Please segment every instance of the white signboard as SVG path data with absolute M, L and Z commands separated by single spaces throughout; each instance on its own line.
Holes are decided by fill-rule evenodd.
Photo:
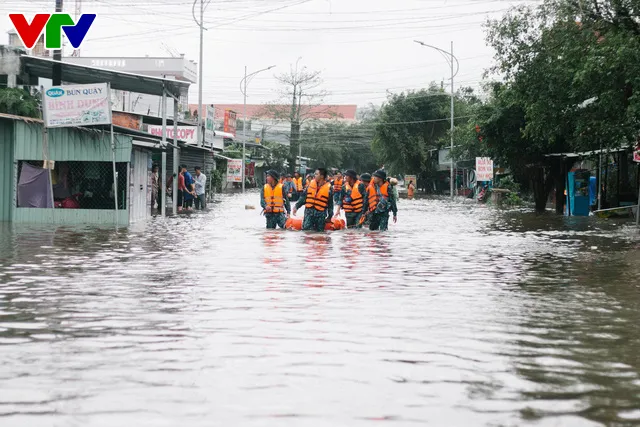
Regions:
M 215 127 L 214 123 L 215 113 L 215 107 L 210 105 L 206 106 L 205 125 L 205 132 L 204 137 L 205 145 L 212 146 L 216 143 L 215 138 Z M 223 149 L 223 147 L 215 147 L 218 148 Z
M 44 113 L 45 127 L 66 127 L 100 125 L 110 124 L 112 120 L 109 90 L 107 83 L 95 83 L 97 84 L 55 86 L 45 90 L 43 94 L 44 102 Z
M 227 161 L 227 182 L 233 182 L 242 183 L 242 169 L 243 165 L 241 159 L 231 159 Z
M 410 182 L 417 188 L 417 179 L 416 175 L 405 175 L 404 180 L 404 184 L 407 189 Z
M 188 144 L 197 144 L 197 126 L 178 126 L 178 132 L 177 139 L 184 141 Z M 162 125 L 148 125 L 148 132 L 153 135 L 162 136 Z M 168 125 L 166 129 L 167 134 L 166 136 L 167 140 L 174 140 L 174 127 L 169 125 Z
M 477 176 L 476 180 L 480 182 L 493 181 L 493 162 L 491 158 L 485 157 L 476 157 L 476 176 Z

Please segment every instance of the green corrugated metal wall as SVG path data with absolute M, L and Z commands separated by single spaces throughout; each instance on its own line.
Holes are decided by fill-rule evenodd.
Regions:
M 112 161 L 110 136 L 108 132 L 95 132 L 87 129 L 67 128 L 55 128 L 49 130 L 49 159 L 57 161 Z M 42 152 L 43 136 L 43 126 L 39 123 L 31 124 L 20 121 L 15 121 L 15 160 L 43 160 Z M 131 157 L 132 137 L 115 134 L 116 150 L 116 162 L 129 162 Z
M 13 136 L 14 123 L 13 121 L 0 118 L 0 221 L 10 221 L 13 202 Z

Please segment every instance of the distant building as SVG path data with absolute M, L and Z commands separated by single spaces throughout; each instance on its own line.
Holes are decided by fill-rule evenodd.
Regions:
M 264 139 L 289 145 L 290 123 L 287 119 L 282 119 L 283 113 L 289 111 L 290 105 L 273 105 L 247 104 L 246 108 L 247 122 L 247 140 L 254 142 Z M 311 107 L 302 106 L 303 114 L 307 120 L 306 124 L 316 121 L 323 121 L 336 120 L 350 122 L 356 122 L 357 105 L 320 105 Z M 244 108 L 244 104 L 214 104 L 215 110 L 215 120 L 217 128 L 222 128 L 226 109 L 237 113 L 238 124 L 237 131 L 237 140 L 242 140 L 242 128 Z M 198 112 L 198 104 L 189 104 L 189 108 L 192 117 L 197 116 Z

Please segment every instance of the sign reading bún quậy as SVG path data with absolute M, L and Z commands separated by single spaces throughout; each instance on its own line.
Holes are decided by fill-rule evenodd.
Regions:
M 44 121 L 46 127 L 67 127 L 101 125 L 111 124 L 111 106 L 108 86 L 105 82 L 96 84 L 76 85 L 66 85 L 53 87 L 44 91 L 43 98 Z
M 493 181 L 493 162 L 491 158 L 485 157 L 476 157 L 476 181 L 481 182 Z

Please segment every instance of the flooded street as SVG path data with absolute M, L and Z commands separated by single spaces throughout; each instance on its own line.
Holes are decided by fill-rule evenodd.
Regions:
M 482 205 L 435 200 L 399 201 L 399 222 L 386 233 L 352 231 L 317 234 L 266 230 L 258 210 L 245 210 L 243 196 L 223 195 L 210 211 L 163 220 L 159 218 L 121 231 L 71 228 L 0 227 L 0 423 L 1 427 L 80 426 L 327 426 L 392 425 L 467 426 L 640 426 L 640 238 L 636 227 L 610 221 L 497 211 Z

